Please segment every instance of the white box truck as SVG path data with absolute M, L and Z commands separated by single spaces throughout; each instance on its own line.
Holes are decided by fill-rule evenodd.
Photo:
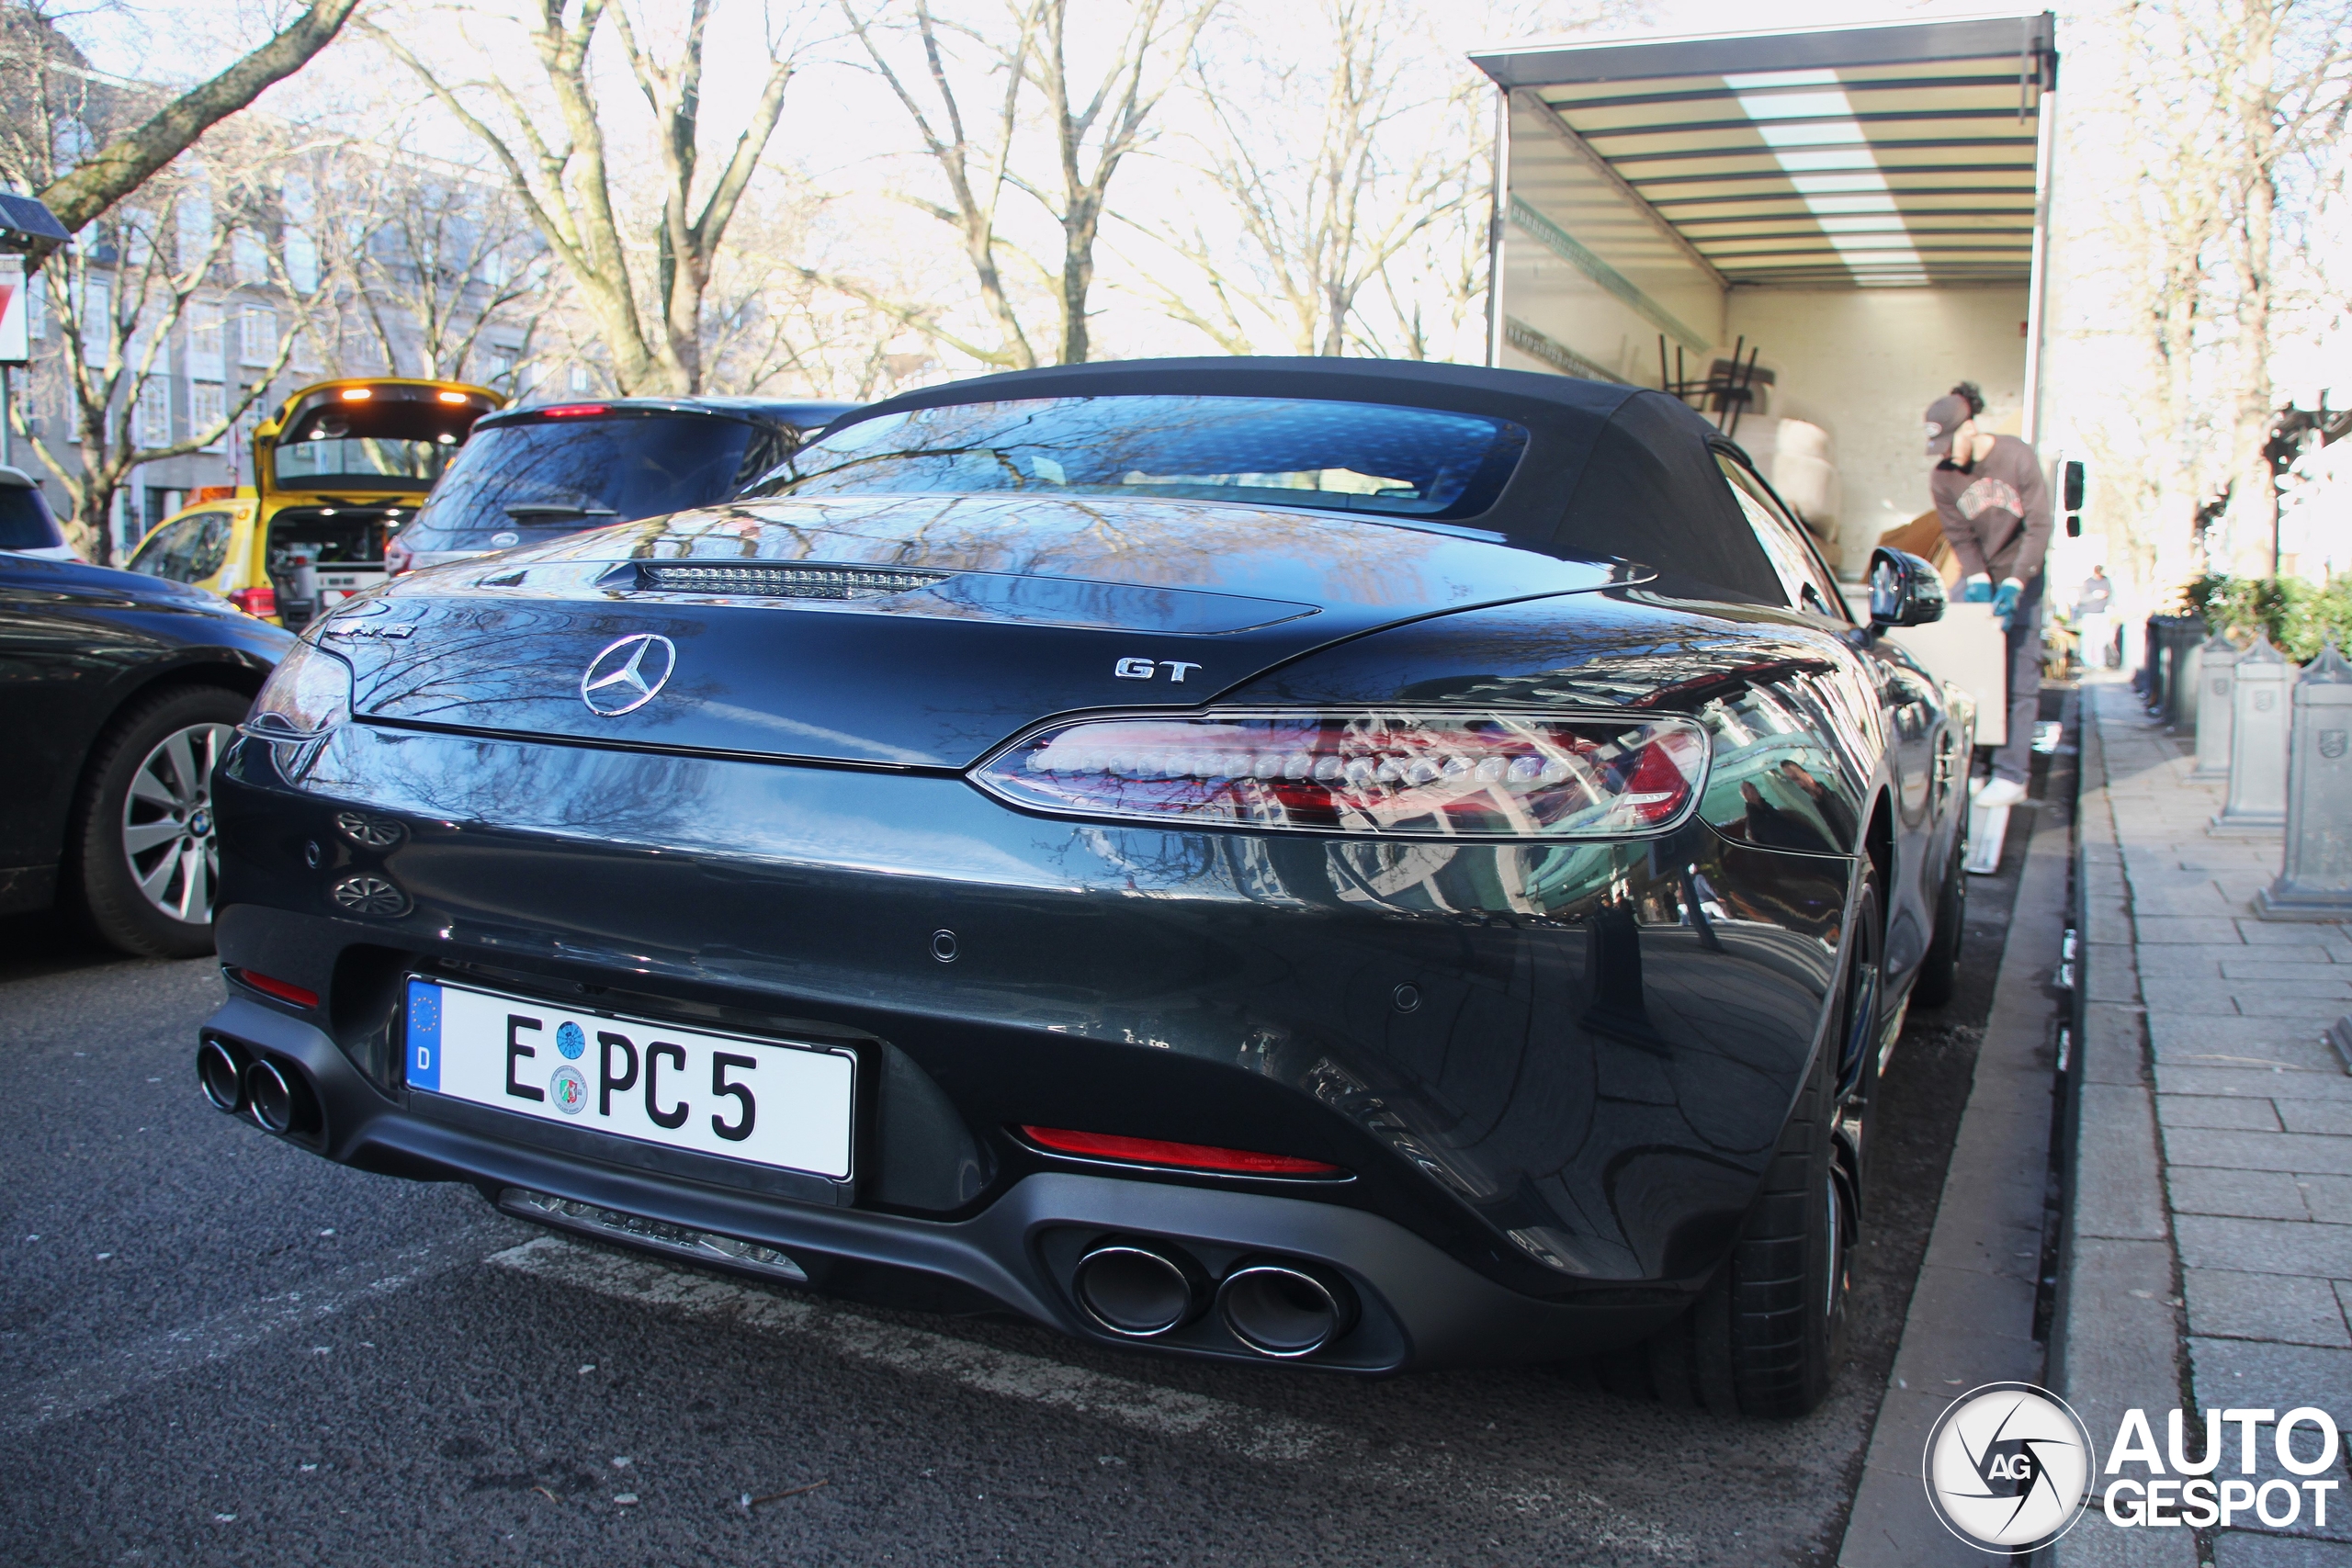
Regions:
M 2037 440 L 2055 43 L 2053 15 L 2040 12 L 1840 28 L 1522 44 L 1471 56 L 1499 89 L 1488 363 L 1671 389 L 1719 422 L 1814 531 L 1842 574 L 1858 580 L 1881 536 L 1930 510 L 1921 418 L 1928 403 L 1965 378 L 1984 390 L 1984 427 Z M 1999 743 L 2005 728 L 2001 637 L 1985 606 L 1954 605 L 1950 622 L 1918 639 L 1914 657 L 1979 697 L 1979 743 Z

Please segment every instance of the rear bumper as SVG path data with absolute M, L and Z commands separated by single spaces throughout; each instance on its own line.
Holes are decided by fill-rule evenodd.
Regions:
M 1276 1244 L 1361 1280 L 1369 1335 L 1392 1300 L 1393 1344 L 1358 1358 L 1364 1369 L 1570 1354 L 1634 1336 L 1689 1300 L 1724 1257 L 1826 1031 L 1852 881 L 1850 862 L 1731 843 L 1698 824 L 1653 841 L 1419 846 L 1103 827 L 1023 816 L 956 778 L 884 774 L 346 726 L 292 784 L 262 742 L 241 742 L 216 776 L 225 857 L 217 937 L 222 960 L 319 995 L 307 1014 L 240 997 L 220 1030 L 297 1029 L 249 1043 L 301 1063 L 330 1104 L 321 1154 L 380 1171 L 530 1190 L 786 1250 L 820 1288 L 855 1293 L 890 1269 L 1080 1333 L 1056 1246 L 1092 1225 L 1192 1239 L 1204 1264 Z M 528 995 L 590 997 L 613 1014 L 854 1045 L 862 1062 L 856 1180 L 827 1192 L 755 1167 L 572 1142 L 405 1091 L 400 1066 L 400 976 L 413 970 Z M 1352 1173 L 1322 1184 L 1148 1173 L 1043 1155 L 1009 1131 L 1027 1123 L 1299 1156 Z M 1119 1201 L 1060 1212 L 1034 1193 L 1114 1193 Z
M 1212 1279 L 1247 1257 L 1302 1260 L 1339 1273 L 1353 1289 L 1363 1309 L 1355 1327 L 1303 1364 L 1362 1373 L 1562 1359 L 1631 1343 L 1673 1316 L 1681 1302 L 1659 1297 L 1630 1305 L 1535 1299 L 1514 1292 L 1477 1273 L 1394 1221 L 1360 1209 L 1297 1198 L 1051 1170 L 1024 1175 L 975 1215 L 944 1222 L 787 1201 L 579 1158 L 416 1113 L 370 1085 L 322 1030 L 261 1002 L 235 995 L 204 1025 L 204 1036 L 300 1069 L 320 1100 L 321 1126 L 293 1138 L 342 1164 L 413 1179 L 468 1181 L 494 1201 L 513 1188 L 550 1195 L 674 1226 L 755 1243 L 786 1254 L 819 1290 L 937 1308 L 1008 1310 L 1079 1337 L 1131 1348 L 1140 1342 L 1104 1334 L 1074 1306 L 1068 1280 L 1079 1252 L 1109 1235 L 1174 1246 L 1202 1261 Z M 1144 1347 L 1237 1361 L 1262 1359 L 1232 1337 L 1212 1313 Z

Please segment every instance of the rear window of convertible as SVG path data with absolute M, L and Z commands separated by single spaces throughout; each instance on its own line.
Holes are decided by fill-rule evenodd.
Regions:
M 872 492 L 967 493 L 1019 491 L 1069 497 L 1125 495 L 1317 508 L 1439 520 L 1474 516 L 1492 506 L 1528 443 L 1527 430 L 1513 423 L 1479 415 L 1382 404 L 1243 397 L 1118 395 L 957 404 L 906 411 L 860 421 L 805 447 L 759 486 L 759 493 L 811 496 Z

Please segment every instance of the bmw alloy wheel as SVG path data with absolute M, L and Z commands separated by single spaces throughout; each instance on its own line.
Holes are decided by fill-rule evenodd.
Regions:
M 153 747 L 135 772 L 122 807 L 121 846 L 133 880 L 151 907 L 173 919 L 196 925 L 209 923 L 218 873 L 218 856 L 210 788 L 212 770 L 235 734 L 232 726 L 201 722 L 169 733 Z

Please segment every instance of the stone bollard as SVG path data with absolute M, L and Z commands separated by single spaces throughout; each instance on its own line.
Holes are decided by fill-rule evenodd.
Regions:
M 2257 634 L 2255 642 L 2241 654 L 2233 668 L 2229 786 L 2224 808 L 2212 820 L 2210 830 L 2222 833 L 2271 831 L 2283 828 L 2285 820 L 2289 663 L 2262 634 Z
M 2225 777 L 2229 772 L 2233 671 L 2240 652 L 2225 637 L 2216 634 L 2199 648 L 2199 694 L 2196 708 L 2196 767 L 2191 777 L 2207 779 Z
M 2270 887 L 2256 894 L 2256 913 L 2268 919 L 2352 919 L 2352 669 L 2331 643 L 2293 685 L 2284 851 L 2280 874 Z

